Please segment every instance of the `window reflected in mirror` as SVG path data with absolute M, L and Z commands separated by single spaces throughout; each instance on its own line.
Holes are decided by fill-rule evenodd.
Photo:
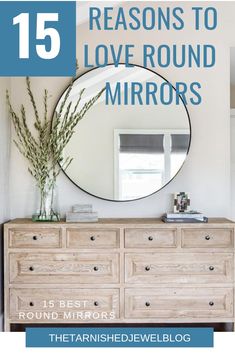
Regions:
M 187 130 L 175 131 L 168 130 L 162 131 L 147 131 L 129 130 L 123 131 L 115 130 L 114 135 L 115 147 L 114 145 L 115 177 L 115 197 L 119 199 L 126 200 L 139 198 L 152 193 L 155 187 L 159 189 L 170 179 L 177 173 L 185 159 L 190 137 Z

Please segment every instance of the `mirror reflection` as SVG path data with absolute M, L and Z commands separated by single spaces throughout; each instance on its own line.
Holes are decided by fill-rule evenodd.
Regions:
M 109 200 L 120 201 L 133 200 L 147 196 L 157 191 L 167 184 L 178 172 L 185 160 L 190 145 L 190 124 L 187 111 L 182 101 L 178 104 L 137 104 L 133 105 L 129 104 L 113 105 L 107 104 L 105 91 L 100 98 L 77 125 L 75 133 L 64 151 L 65 156 L 72 156 L 73 160 L 66 172 L 67 176 L 79 187 L 92 195 Z M 109 82 L 110 87 L 114 87 L 118 81 L 124 87 L 123 82 L 140 82 L 144 84 L 148 82 L 154 82 L 158 86 L 167 81 L 152 71 L 136 66 L 130 69 L 121 64 L 117 67 L 110 65 L 104 68 L 98 68 L 88 72 L 77 79 L 74 84 L 69 99 L 75 105 L 80 91 L 85 88 L 80 105 L 84 103 L 94 96 Z M 119 93 L 123 95 L 127 93 L 123 89 Z M 59 108 L 63 95 L 57 104 Z

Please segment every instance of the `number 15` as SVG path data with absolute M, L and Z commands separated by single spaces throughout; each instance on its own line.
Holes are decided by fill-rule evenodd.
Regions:
M 46 29 L 46 22 L 50 21 L 57 22 L 59 18 L 58 13 L 37 13 L 36 32 L 36 40 L 44 40 L 47 36 L 50 38 L 51 44 L 50 50 L 46 50 L 46 44 L 36 44 L 36 52 L 40 58 L 48 60 L 53 59 L 59 54 L 60 50 L 60 36 L 58 32 L 55 28 L 47 27 Z M 13 18 L 13 25 L 19 24 L 19 59 L 29 59 L 29 13 L 22 13 L 17 16 Z

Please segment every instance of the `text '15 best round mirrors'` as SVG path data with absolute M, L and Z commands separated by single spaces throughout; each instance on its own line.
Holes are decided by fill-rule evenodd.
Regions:
M 99 92 L 102 88 L 106 87 L 104 93 L 78 124 L 74 134 L 64 151 L 64 157 L 70 156 L 74 159 L 65 172 L 72 182 L 85 191 L 97 197 L 113 201 L 122 201 L 133 200 L 145 197 L 159 190 L 172 180 L 181 168 L 187 155 L 190 143 L 191 132 L 189 116 L 186 108 L 181 98 L 177 97 L 176 91 L 164 78 L 152 71 L 138 66 L 127 68 L 122 64 L 117 67 L 113 65 L 94 69 L 77 78 L 74 83 L 70 95 L 70 101 L 75 105 L 79 96 L 79 92 L 85 88 L 81 101 L 81 105 Z M 171 88 L 172 103 L 170 104 L 154 99 L 158 89 L 165 86 L 165 90 Z M 140 92 L 144 86 L 152 93 L 146 100 L 146 92 L 141 96 Z M 56 106 L 58 111 L 66 90 Z

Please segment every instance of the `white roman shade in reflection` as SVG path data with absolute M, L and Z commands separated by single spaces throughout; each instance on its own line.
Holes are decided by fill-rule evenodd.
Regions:
M 186 152 L 188 149 L 190 138 L 191 137 L 187 134 L 172 134 L 171 137 L 171 153 L 186 153 Z
M 132 153 L 145 154 L 143 153 L 150 154 L 160 154 L 164 153 L 164 149 L 163 145 L 164 135 L 162 134 L 152 134 L 154 135 L 148 134 L 120 134 L 120 153 Z

